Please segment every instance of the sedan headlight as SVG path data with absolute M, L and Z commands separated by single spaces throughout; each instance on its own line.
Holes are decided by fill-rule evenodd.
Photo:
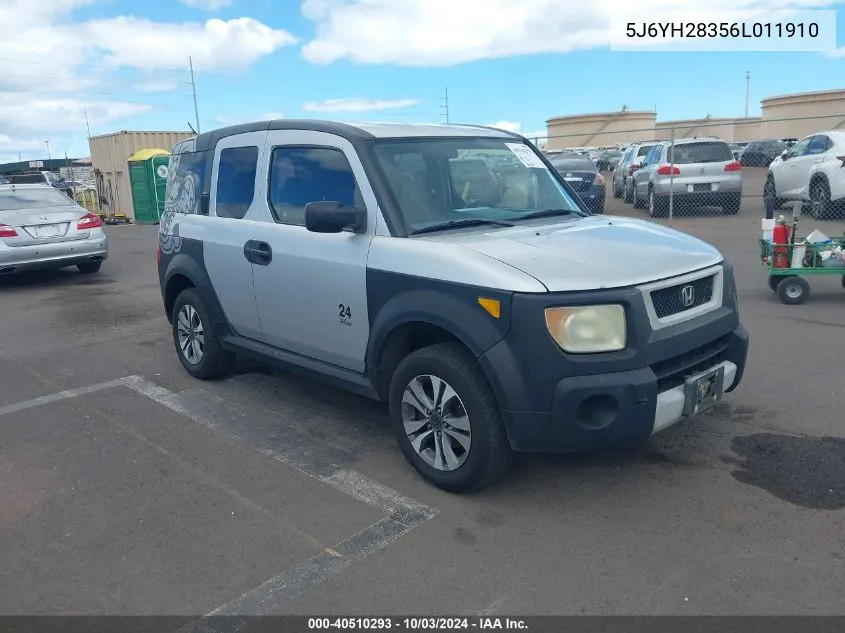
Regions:
M 596 306 L 570 307 L 554 307 L 545 309 L 546 324 L 550 334 L 565 352 L 576 354 L 599 353 L 625 350 L 627 333 L 624 307 L 620 305 L 598 305 Z

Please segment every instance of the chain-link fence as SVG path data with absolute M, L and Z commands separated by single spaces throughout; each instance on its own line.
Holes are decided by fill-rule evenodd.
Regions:
M 792 210 L 795 203 L 818 220 L 845 219 L 845 114 L 783 118 L 713 119 L 656 124 L 651 128 L 624 129 L 624 121 L 611 119 L 574 132 L 556 134 L 554 129 L 541 145 L 572 184 L 604 182 L 605 213 L 632 215 L 646 214 L 652 217 L 685 217 L 746 214 L 762 217 L 767 199 L 778 209 Z M 586 174 L 590 160 L 602 176 L 592 181 Z

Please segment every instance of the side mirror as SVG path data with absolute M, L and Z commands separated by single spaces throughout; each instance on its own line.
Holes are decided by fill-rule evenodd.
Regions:
M 790 150 L 786 149 L 782 151 L 780 155 L 782 159 L 786 160 L 787 155 L 789 151 Z
M 351 228 L 356 232 L 362 232 L 366 227 L 366 211 L 357 207 L 343 207 L 339 201 L 319 201 L 308 203 L 305 207 L 305 223 L 308 231 L 319 233 L 339 233 L 347 228 Z

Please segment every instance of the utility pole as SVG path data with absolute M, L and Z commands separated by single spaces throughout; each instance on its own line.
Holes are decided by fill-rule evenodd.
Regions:
M 746 71 L 746 82 L 745 105 L 745 118 L 748 118 L 749 114 L 749 100 L 750 80 L 751 76 L 750 71 Z
M 44 141 L 46 145 L 48 156 L 48 161 L 52 161 L 50 151 L 49 141 L 47 140 L 48 141 Z
M 445 91 L 445 95 L 442 99 L 443 103 L 440 108 L 443 110 L 443 114 L 445 117 L 447 125 L 450 123 L 449 102 L 448 91 L 448 86 L 444 89 Z
M 88 139 L 90 140 L 91 136 L 90 127 L 89 121 L 87 113 L 87 109 L 83 108 L 86 124 Z
M 194 71 L 192 63 L 192 59 L 189 55 L 189 63 L 192 89 L 197 133 L 200 133 L 200 127 L 198 111 L 198 106 L 196 88 L 195 80 Z

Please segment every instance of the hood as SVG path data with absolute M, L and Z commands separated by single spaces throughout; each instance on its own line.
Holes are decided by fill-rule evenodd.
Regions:
M 505 263 L 537 279 L 551 292 L 573 291 L 632 286 L 692 272 L 721 262 L 724 258 L 714 247 L 690 235 L 648 221 L 610 216 L 589 217 L 558 220 L 553 225 L 545 224 L 428 236 L 424 239 L 455 244 Z

